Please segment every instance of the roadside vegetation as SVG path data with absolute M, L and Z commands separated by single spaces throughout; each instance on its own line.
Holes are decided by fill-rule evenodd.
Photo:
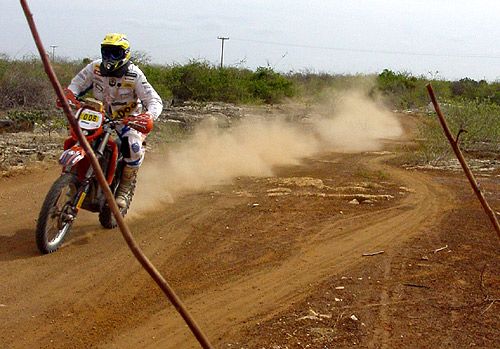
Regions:
M 461 99 L 442 103 L 442 109 L 445 114 L 446 119 L 452 133 L 455 137 L 459 135 L 460 147 L 466 157 L 490 159 L 500 160 L 500 105 L 486 101 Z M 420 134 L 419 145 L 416 152 L 410 155 L 409 162 L 416 164 L 429 163 L 429 164 L 438 165 L 444 160 L 454 157 L 452 150 L 448 142 L 445 138 L 441 127 L 434 113 L 429 113 L 429 117 L 425 118 L 421 124 L 420 129 Z
M 431 82 L 442 104 L 451 127 L 456 135 L 460 129 L 468 131 L 461 135 L 461 146 L 467 152 L 479 152 L 497 157 L 500 152 L 500 82 L 476 81 L 467 77 L 456 81 L 447 81 L 436 77 L 414 76 L 406 72 L 396 72 L 386 69 L 379 74 L 367 75 L 335 75 L 310 71 L 291 72 L 284 74 L 275 71 L 269 67 L 260 67 L 255 70 L 236 67 L 220 68 L 206 61 L 194 60 L 184 64 L 161 65 L 151 64 L 148 55 L 139 53 L 135 60 L 164 100 L 166 105 L 189 101 L 207 102 L 216 101 L 239 104 L 277 104 L 291 97 L 307 103 L 314 103 L 324 91 L 360 88 L 371 98 L 382 99 L 389 108 L 424 115 L 431 111 L 425 85 Z M 62 115 L 55 109 L 54 96 L 39 58 L 12 59 L 5 55 L 0 55 L 0 119 L 9 119 L 32 127 L 36 124 L 50 132 L 64 125 Z M 449 156 L 449 148 L 434 117 L 424 118 L 420 135 L 421 143 L 412 161 L 419 162 L 436 162 Z M 67 86 L 74 75 L 91 60 L 85 59 L 81 61 L 54 61 L 54 68 L 63 86 Z
M 413 111 L 423 116 L 419 132 L 418 146 L 415 152 L 408 153 L 407 161 L 416 164 L 428 163 L 436 165 L 454 156 L 448 142 L 445 138 L 441 127 L 435 115 L 434 110 L 429 104 L 429 99 L 425 85 L 430 82 L 436 92 L 450 129 L 455 136 L 459 135 L 460 145 L 466 156 L 500 159 L 500 81 L 488 82 L 484 80 L 476 81 L 469 78 L 464 78 L 457 81 L 448 81 L 440 79 L 427 79 L 423 77 L 415 77 L 405 72 L 396 73 L 389 70 L 385 70 L 377 76 L 376 86 L 390 105 L 400 110 Z

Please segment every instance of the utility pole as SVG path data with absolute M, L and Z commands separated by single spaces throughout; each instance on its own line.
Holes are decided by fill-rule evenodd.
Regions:
M 221 49 L 221 55 L 220 68 L 224 67 L 223 66 L 223 62 L 224 48 L 224 42 L 225 40 L 229 40 L 229 37 L 218 37 L 219 41 L 220 39 L 222 44 Z
M 55 48 L 59 47 L 56 45 L 50 45 L 50 46 L 52 49 L 52 60 L 54 63 L 55 59 Z

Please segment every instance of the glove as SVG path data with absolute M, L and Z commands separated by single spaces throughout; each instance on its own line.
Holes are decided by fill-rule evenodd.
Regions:
M 123 119 L 123 124 L 135 129 L 146 135 L 147 134 L 153 129 L 153 123 L 154 125 L 153 119 L 150 113 L 143 113 L 136 116 L 131 116 Z
M 77 99 L 73 92 L 67 88 L 65 88 L 64 91 L 66 99 L 67 99 L 70 106 L 75 108 L 77 109 L 81 108 L 81 104 Z M 58 98 L 56 102 L 56 107 L 61 108 L 62 108 L 62 103 Z

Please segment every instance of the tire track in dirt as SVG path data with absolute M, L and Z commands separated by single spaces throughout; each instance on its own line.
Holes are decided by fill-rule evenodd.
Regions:
M 416 192 L 393 207 L 341 220 L 334 220 L 320 227 L 310 227 L 319 230 L 314 238 L 300 246 L 300 251 L 273 269 L 265 268 L 233 281 L 208 289 L 201 294 L 185 299 L 202 326 L 217 345 L 222 345 L 220 338 L 237 338 L 240 330 L 243 326 L 270 318 L 288 305 L 302 298 L 309 288 L 323 280 L 333 273 L 338 273 L 361 261 L 361 253 L 378 249 L 390 250 L 396 247 L 398 243 L 416 234 L 421 233 L 429 226 L 436 222 L 451 200 L 451 194 L 425 175 L 388 168 L 379 164 L 381 157 L 370 157 L 370 168 L 375 169 L 383 169 Z M 118 336 L 114 341 L 105 343 L 102 347 L 185 348 L 197 346 L 179 320 L 172 317 L 172 308 L 156 313 L 149 321 L 128 333 Z M 382 348 L 387 341 L 388 334 L 381 330 L 376 336 Z M 382 293 L 380 297 L 383 303 L 387 303 L 389 295 Z M 381 306 L 381 318 L 387 318 L 385 311 Z
M 147 317 L 148 309 L 143 312 L 137 311 L 137 306 L 142 306 L 141 297 L 141 289 L 144 285 L 151 287 L 150 279 L 135 262 L 117 230 L 96 229 L 98 223 L 95 215 L 84 214 L 77 223 L 68 240 L 58 252 L 50 255 L 40 256 L 36 249 L 34 241 L 34 226 L 30 229 L 33 219 L 29 213 L 29 219 L 18 217 L 22 233 L 6 238 L 8 232 L 2 231 L 1 239 L 11 241 L 15 254 L 8 248 L 2 249 L 2 260 L 0 282 L 0 303 L 7 305 L 1 311 L 6 324 L 0 336 L 0 341 L 8 348 L 32 348 L 36 347 L 57 348 L 63 347 L 88 348 L 95 341 L 100 341 L 121 326 L 131 326 Z M 166 242 L 174 249 L 183 242 L 183 237 L 176 234 L 168 235 L 170 229 L 175 230 L 182 226 L 186 217 L 205 216 L 206 208 L 193 205 L 173 210 L 169 228 L 163 229 Z M 131 222 L 130 227 L 141 244 L 140 227 L 137 223 Z M 157 301 L 161 296 L 155 291 L 154 297 Z M 160 303 L 157 307 L 162 309 L 165 305 Z M 149 255 L 154 255 L 146 246 Z M 45 187 L 51 184 L 43 182 Z M 45 331 L 38 331 L 42 327 Z
M 269 318 L 292 303 L 301 299 L 319 282 L 360 262 L 362 253 L 379 249 L 390 251 L 397 243 L 423 231 L 437 220 L 444 210 L 451 195 L 423 174 L 393 169 L 379 163 L 387 158 L 376 154 L 366 154 L 355 160 L 367 163 L 368 169 L 388 171 L 393 179 L 416 191 L 394 204 L 342 218 L 338 215 L 322 221 L 309 221 L 310 227 L 290 216 L 288 220 L 308 232 L 288 247 L 294 250 L 280 258 L 269 256 L 269 262 L 247 268 L 247 264 L 236 265 L 233 270 L 217 272 L 198 286 L 191 280 L 179 278 L 178 271 L 188 278 L 204 271 L 200 256 L 205 256 L 219 266 L 216 247 L 210 243 L 217 230 L 225 227 L 224 216 L 248 222 L 249 227 L 258 216 L 248 213 L 247 199 L 226 196 L 215 199 L 206 194 L 192 194 L 165 208 L 130 221 L 131 228 L 144 250 L 163 271 L 216 345 L 220 345 L 228 338 L 238 338 L 244 326 Z M 47 172 L 37 173 L 0 183 L 2 207 L 9 207 L 10 217 L 0 217 L 0 237 L 3 243 L 0 252 L 0 303 L 7 305 L 0 310 L 6 325 L 0 336 L 0 340 L 9 348 L 43 347 L 48 348 L 70 347 L 85 348 L 93 346 L 123 348 L 185 348 L 198 346 L 181 319 L 151 282 L 149 278 L 132 259 L 118 232 L 97 229 L 96 216 L 82 216 L 63 249 L 55 254 L 41 257 L 37 254 L 33 238 L 34 221 L 48 186 L 57 177 L 58 168 Z M 246 233 L 234 231 L 234 237 L 221 242 L 217 249 L 231 248 Z M 271 234 L 285 228 L 272 222 L 266 227 Z M 297 198 L 304 209 L 312 202 L 305 198 Z M 321 162 L 322 166 L 339 166 L 336 162 Z M 188 244 L 197 239 L 207 244 Z M 289 170 L 284 169 L 280 175 L 289 176 Z M 197 234 L 207 235 L 210 239 L 203 240 Z M 382 342 L 387 334 L 380 332 Z M 349 155 L 338 156 L 349 160 Z
M 389 348 L 388 342 L 389 344 L 390 334 L 386 327 L 388 324 L 389 317 L 388 312 L 386 306 L 381 306 L 378 311 L 381 321 L 380 326 L 375 329 L 373 346 L 378 345 L 382 348 Z M 380 294 L 380 304 L 388 304 L 391 302 L 386 284 L 384 282 L 384 286 Z M 391 268 L 391 259 L 389 259 L 384 261 L 384 279 L 387 280 L 390 278 Z
M 453 207 L 454 195 L 439 185 L 433 182 L 431 178 L 419 173 L 415 173 L 410 177 L 398 170 L 400 175 L 407 180 L 410 180 L 418 191 L 427 193 L 424 195 L 419 195 L 418 202 L 422 209 L 414 212 L 422 215 L 420 225 L 414 224 L 410 231 L 412 235 L 416 233 L 428 233 L 431 226 L 437 224 L 446 211 Z M 380 306 L 378 313 L 378 317 L 381 323 L 375 330 L 373 340 L 369 343 L 367 343 L 368 347 L 387 348 L 391 348 L 391 329 L 388 327 L 391 322 L 388 306 Z M 389 290 L 385 285 L 380 293 L 380 304 L 393 304 L 397 303 L 398 299 L 394 298 L 395 290 Z M 391 266 L 394 258 L 389 254 L 384 261 L 384 285 L 391 284 L 388 282 L 391 277 Z M 420 179 L 420 184 L 414 181 Z

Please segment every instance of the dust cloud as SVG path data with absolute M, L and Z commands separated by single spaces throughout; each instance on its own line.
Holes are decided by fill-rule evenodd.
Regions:
M 361 91 L 352 91 L 342 94 L 333 94 L 322 103 L 312 108 L 312 112 L 317 115 L 314 119 L 315 130 L 318 132 L 320 139 L 329 146 L 328 150 L 332 151 L 352 153 L 367 151 L 375 151 L 382 148 L 384 139 L 396 139 L 402 135 L 403 131 L 399 121 L 395 116 L 380 103 L 367 98 Z
M 357 90 L 344 93 L 333 93 L 323 102 L 308 108 L 306 117 L 299 122 L 286 121 L 287 112 L 297 107 L 282 108 L 286 111 L 279 115 L 248 116 L 229 128 L 219 129 L 215 123 L 208 121 L 200 124 L 192 136 L 184 142 L 169 146 L 168 150 L 150 157 L 143 165 L 139 174 L 138 190 L 131 211 L 138 213 L 154 208 L 163 203 L 173 202 L 176 197 L 186 191 L 206 189 L 214 185 L 226 183 L 239 176 L 272 176 L 275 166 L 300 164 L 301 159 L 326 151 L 349 152 L 373 151 L 382 148 L 382 140 L 398 138 L 402 133 L 402 129 L 397 119 L 387 110 Z

